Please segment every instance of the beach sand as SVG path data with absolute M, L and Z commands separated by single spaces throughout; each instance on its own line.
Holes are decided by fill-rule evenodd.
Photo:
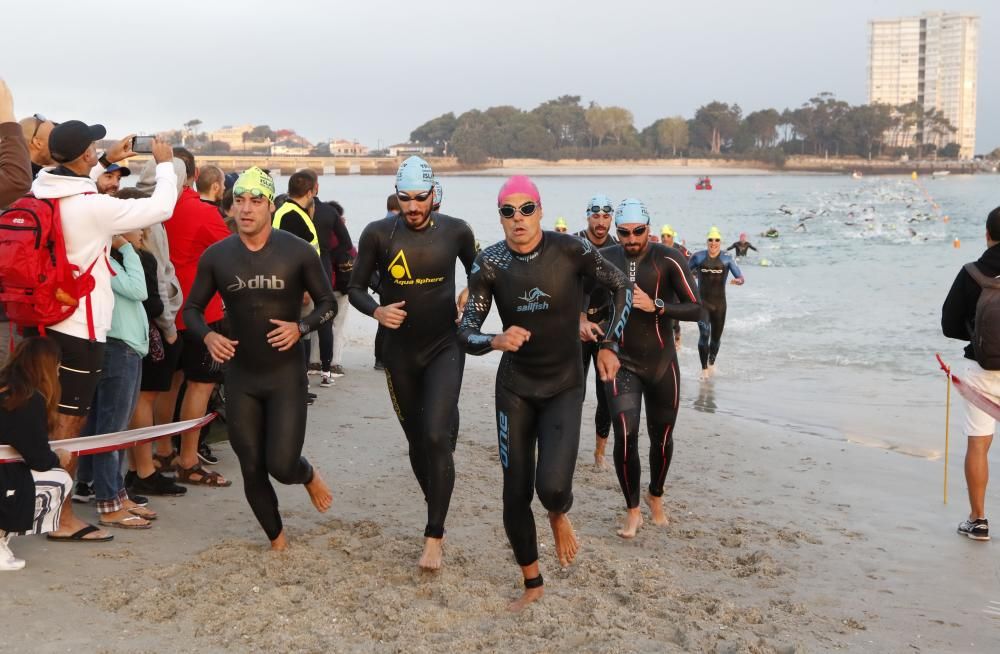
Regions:
M 953 532 L 966 508 L 960 448 L 953 453 L 951 505 L 941 506 L 941 462 L 811 436 L 692 408 L 693 397 L 683 397 L 666 497 L 672 524 L 659 529 L 648 520 L 636 539 L 627 542 L 614 534 L 625 509 L 613 470 L 592 469 L 592 391 L 588 392 L 571 516 L 582 544 L 576 563 L 560 571 L 544 512 L 535 502 L 546 596 L 519 615 L 507 614 L 504 606 L 520 593 L 520 575 L 506 540 L 501 519 L 501 473 L 495 446 L 493 379 L 498 355 L 469 360 L 462 397 L 462 431 L 456 455 L 457 480 L 448 523 L 445 568 L 435 575 L 417 570 L 425 512 L 381 373 L 374 372 L 363 349 L 346 352 L 348 375 L 324 390 L 310 413 L 305 452 L 334 489 L 334 506 L 324 515 L 314 512 L 302 488 L 277 486 L 292 546 L 286 554 L 272 554 L 243 497 L 235 455 L 220 443 L 221 471 L 237 481 L 228 489 L 192 488 L 184 499 L 152 498 L 160 517 L 151 531 L 116 531 L 113 544 L 53 544 L 40 537 L 13 539 L 12 548 L 29 563 L 22 572 L 3 574 L 4 652 L 493 652 L 819 652 L 837 650 L 881 652 L 995 652 L 1000 650 L 1000 618 L 985 611 L 1000 598 L 1000 570 L 995 544 L 971 542 Z

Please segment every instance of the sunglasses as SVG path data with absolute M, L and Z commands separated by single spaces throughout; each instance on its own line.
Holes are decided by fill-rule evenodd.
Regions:
M 630 230 L 626 228 L 618 227 L 617 232 L 620 237 L 636 236 L 640 236 L 646 233 L 648 226 L 643 225 Z
M 709 240 L 708 238 L 708 242 L 721 242 L 721 239 L 714 238 L 710 238 Z
M 265 198 L 270 199 L 264 191 L 258 188 L 248 188 L 240 186 L 235 186 L 233 190 L 234 196 L 241 196 L 245 194 L 250 194 L 251 198 L 256 199 Z
M 613 211 L 613 207 L 609 206 L 595 206 L 597 205 L 589 207 L 589 213 L 592 214 L 604 213 L 605 214 L 611 214 Z
M 512 219 L 518 211 L 524 216 L 531 216 L 536 211 L 537 207 L 535 202 L 530 201 L 523 204 L 519 207 L 514 207 L 513 205 L 505 204 L 499 207 L 499 212 L 502 217 L 506 219 Z
M 396 195 L 398 200 L 402 202 L 414 201 L 423 202 L 428 199 L 433 191 L 432 189 L 412 196 L 405 192 L 397 191 Z
M 46 117 L 39 113 L 35 113 L 32 117 L 36 122 L 34 130 L 29 140 L 33 139 L 37 134 L 42 124 L 46 123 L 47 121 Z

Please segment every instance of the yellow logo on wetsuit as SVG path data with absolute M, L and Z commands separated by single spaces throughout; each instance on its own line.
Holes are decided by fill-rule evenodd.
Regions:
M 393 279 L 393 283 L 400 285 L 419 285 L 444 282 L 445 276 L 433 277 L 413 278 L 404 250 L 400 250 L 389 264 L 388 271 Z

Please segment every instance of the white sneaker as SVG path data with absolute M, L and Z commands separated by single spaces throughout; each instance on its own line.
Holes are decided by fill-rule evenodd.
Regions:
M 319 385 L 322 388 L 328 388 L 333 386 L 334 382 L 330 373 L 325 371 L 322 375 L 321 381 Z
M 25 567 L 25 561 L 14 557 L 13 553 L 10 549 L 8 543 L 11 536 L 12 535 L 8 534 L 0 538 L 0 571 L 10 571 L 19 570 Z

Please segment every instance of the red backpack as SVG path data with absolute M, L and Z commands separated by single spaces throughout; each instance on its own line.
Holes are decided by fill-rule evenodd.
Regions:
M 0 297 L 12 326 L 37 327 L 44 336 L 44 328 L 67 319 L 76 309 L 80 300 L 85 298 L 89 336 L 91 340 L 95 339 L 90 293 L 95 288 L 95 281 L 91 273 L 96 260 L 83 272 L 68 260 L 64 240 L 58 199 L 48 200 L 27 195 L 0 212 Z

